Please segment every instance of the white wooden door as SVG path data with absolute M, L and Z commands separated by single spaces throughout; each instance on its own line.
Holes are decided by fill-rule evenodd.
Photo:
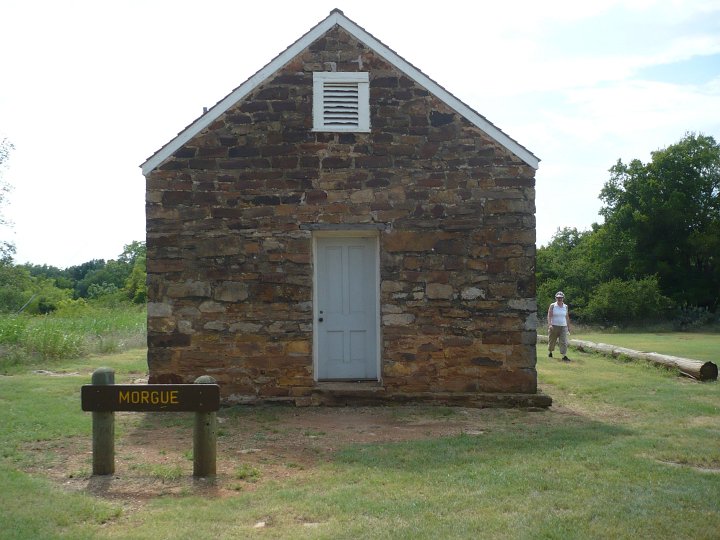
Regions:
M 319 380 L 378 379 L 378 336 L 377 237 L 318 237 L 316 243 L 316 279 L 315 334 L 317 338 L 317 374 Z

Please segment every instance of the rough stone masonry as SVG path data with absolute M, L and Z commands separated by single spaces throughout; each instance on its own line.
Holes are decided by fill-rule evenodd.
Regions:
M 280 398 L 304 400 L 313 390 L 312 233 L 307 224 L 381 224 L 380 243 L 381 316 L 381 383 L 388 395 L 423 393 L 536 393 L 535 211 L 534 170 L 529 166 L 337 25 L 147 175 L 148 331 L 150 382 L 190 382 L 200 375 L 210 374 L 219 382 L 225 399 Z M 371 133 L 321 133 L 312 131 L 312 75 L 314 71 L 368 71 L 370 79 Z

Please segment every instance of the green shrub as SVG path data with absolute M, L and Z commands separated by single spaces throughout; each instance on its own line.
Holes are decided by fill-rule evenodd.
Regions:
M 657 277 L 653 276 L 638 280 L 627 280 L 615 279 L 597 286 L 593 291 L 587 306 L 579 314 L 582 319 L 589 322 L 608 323 L 625 323 L 642 320 L 657 320 L 666 316 L 668 310 L 672 305 L 672 301 L 661 294 Z
M 67 317 L 80 316 L 84 311 L 88 309 L 88 303 L 86 299 L 82 298 L 76 299 L 68 299 L 60 301 L 57 305 L 57 313 Z
M 47 314 L 52 312 L 56 310 L 57 308 L 56 304 L 50 300 L 44 297 L 41 297 L 38 302 L 37 307 L 38 313 L 43 314 Z
M 123 310 L 128 308 L 131 303 L 126 294 L 123 290 L 118 289 L 113 292 L 107 293 L 95 298 L 92 302 L 95 307 L 116 310 Z
M 115 284 L 103 282 L 99 284 L 95 283 L 90 284 L 88 288 L 87 293 L 88 298 L 92 299 L 96 299 L 103 296 L 108 295 L 112 295 L 116 293 L 119 289 Z
M 701 307 L 685 306 L 679 310 L 676 316 L 673 320 L 673 327 L 678 330 L 684 330 L 702 328 L 717 323 L 720 318 L 718 314 L 712 313 L 707 307 Z
M 3 316 L 0 316 L 0 345 L 17 345 L 23 341 L 26 335 L 30 318 L 22 315 L 7 315 Z
M 15 313 L 26 303 L 30 296 L 30 295 L 12 286 L 0 286 L 0 311 L 7 313 Z
M 32 288 L 33 295 L 32 299 L 24 309 L 23 313 L 34 314 L 47 314 L 55 311 L 60 303 L 70 298 L 71 294 L 70 290 L 60 289 L 54 286 L 54 280 L 35 278 Z

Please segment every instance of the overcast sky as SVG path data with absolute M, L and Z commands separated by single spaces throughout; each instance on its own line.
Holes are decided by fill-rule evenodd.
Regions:
M 559 227 L 574 227 L 583 230 L 600 221 L 598 194 L 617 159 L 649 161 L 651 152 L 675 143 L 689 130 L 720 138 L 720 0 L 551 1 L 426 1 L 325 0 L 252 2 L 240 1 L 64 1 L 3 0 L 0 10 L 0 134 L 16 146 L 2 177 L 15 187 L 2 214 L 15 224 L 0 236 L 17 244 L 16 261 L 67 267 L 98 258 L 115 259 L 127 243 L 144 239 L 144 179 L 138 166 L 202 113 L 203 106 L 212 106 L 330 13 L 335 7 L 542 159 L 537 175 L 537 245 L 546 245 Z

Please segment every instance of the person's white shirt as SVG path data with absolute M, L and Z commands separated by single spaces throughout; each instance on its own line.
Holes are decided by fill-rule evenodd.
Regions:
M 554 326 L 567 326 L 567 320 L 568 308 L 566 304 L 560 305 L 556 302 L 550 305 L 551 315 L 551 324 Z

